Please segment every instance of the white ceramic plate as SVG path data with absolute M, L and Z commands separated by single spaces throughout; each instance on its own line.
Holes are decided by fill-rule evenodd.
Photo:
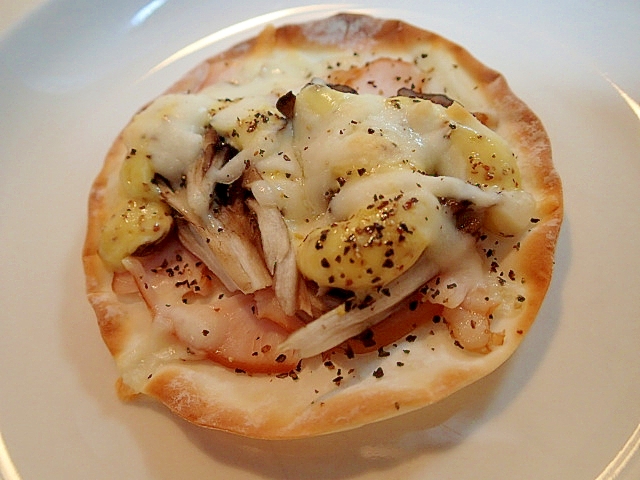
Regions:
M 475 2 L 396 1 L 368 1 L 366 5 L 305 6 L 307 2 L 123 0 L 79 3 L 65 0 L 47 3 L 5 34 L 0 43 L 0 383 L 0 472 L 7 480 L 22 479 L 330 478 L 485 479 L 640 479 L 640 255 L 638 251 L 640 207 L 640 112 L 635 101 L 640 100 L 640 4 L 634 0 L 613 2 L 523 1 Z M 556 165 L 565 183 L 566 218 L 558 248 L 555 278 L 536 324 L 514 357 L 494 374 L 432 408 L 342 434 L 291 442 L 263 442 L 196 428 L 147 403 L 122 404 L 112 389 L 117 375 L 85 298 L 80 258 L 88 191 L 111 141 L 133 113 L 200 60 L 253 33 L 265 23 L 304 20 L 347 9 L 403 18 L 463 44 L 484 62 L 504 73 L 514 90 L 540 115 L 552 139 Z

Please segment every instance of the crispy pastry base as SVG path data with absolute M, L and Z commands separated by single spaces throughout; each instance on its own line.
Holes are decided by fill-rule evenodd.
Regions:
M 461 47 L 437 35 L 395 20 L 383 20 L 348 13 L 305 24 L 266 29 L 262 34 L 204 62 L 175 84 L 169 92 L 196 92 L 215 81 L 248 58 L 266 56 L 277 50 L 299 50 L 319 53 L 346 50 L 377 56 L 399 57 L 411 52 L 429 51 L 440 67 L 431 72 L 430 92 L 444 91 L 473 111 L 488 112 L 495 121 L 492 128 L 505 138 L 515 151 L 523 179 L 523 188 L 533 194 L 537 201 L 539 221 L 506 259 L 503 268 L 514 268 L 525 280 L 526 300 L 513 318 L 499 324 L 505 333 L 504 344 L 485 354 L 467 352 L 455 347 L 447 329 L 428 323 L 414 331 L 418 339 L 410 343 L 399 341 L 389 356 L 381 357 L 375 352 L 349 359 L 339 355 L 332 357 L 332 368 L 326 368 L 321 357 L 305 360 L 295 379 L 263 375 L 243 375 L 211 362 L 170 361 L 160 365 L 139 392 L 119 379 L 118 390 L 123 399 L 142 393 L 154 397 L 180 416 L 193 423 L 256 438 L 277 439 L 311 436 L 348 429 L 417 409 L 442 399 L 495 370 L 513 353 L 534 321 L 551 280 L 554 251 L 562 220 L 562 192 L 560 180 L 552 165 L 550 143 L 539 119 L 513 94 L 500 74 L 484 66 Z M 108 217 L 120 165 L 126 154 L 121 138 L 116 138 L 90 193 L 88 230 L 83 252 L 88 297 L 95 311 L 103 339 L 117 363 L 131 351 L 144 333 L 140 326 L 152 322 L 141 299 L 125 301 L 112 291 L 113 272 L 98 257 L 97 248 L 102 224 Z M 379 367 L 385 374 L 379 378 L 371 374 Z M 339 372 L 347 379 L 341 382 L 334 381 Z

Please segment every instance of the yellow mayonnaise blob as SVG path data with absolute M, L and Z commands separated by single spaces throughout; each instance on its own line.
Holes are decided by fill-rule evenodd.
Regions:
M 116 270 L 122 269 L 121 260 L 139 250 L 142 246 L 153 244 L 164 238 L 171 228 L 173 220 L 170 207 L 161 201 L 142 201 L 129 199 L 106 221 L 101 236 L 99 246 L 99 253 L 103 260 Z
M 387 284 L 412 266 L 432 240 L 440 225 L 436 199 L 410 197 L 401 194 L 389 199 L 383 195 L 376 196 L 367 207 L 359 210 L 350 218 L 311 230 L 298 249 L 298 267 L 304 276 L 314 281 L 321 286 L 363 291 Z
M 132 150 L 124 161 L 120 171 L 120 181 L 122 189 L 122 193 L 128 198 L 147 199 L 159 199 L 159 188 L 152 182 L 155 174 L 149 155 L 139 151 Z
M 446 110 L 451 120 L 450 126 L 451 130 L 449 137 L 451 141 L 452 159 L 457 158 L 459 162 L 450 162 L 454 165 L 462 163 L 465 167 L 464 172 L 460 177 L 473 184 L 484 186 L 497 186 L 502 189 L 511 190 L 519 187 L 521 182 L 519 171 L 514 154 L 504 140 L 480 122 L 459 104 L 455 103 Z M 444 168 L 440 174 L 450 174 L 443 163 Z

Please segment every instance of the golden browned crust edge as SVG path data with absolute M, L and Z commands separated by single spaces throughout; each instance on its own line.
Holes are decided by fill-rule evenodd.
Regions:
M 500 116 L 499 132 L 516 146 L 525 189 L 531 190 L 539 201 L 540 220 L 522 243 L 515 262 L 526 279 L 527 301 L 507 333 L 511 337 L 508 344 L 493 361 L 443 371 L 437 385 L 426 383 L 422 386 L 412 377 L 376 391 L 346 390 L 322 401 L 322 407 L 299 404 L 276 406 L 259 414 L 247 407 L 234 405 L 233 401 L 210 393 L 218 373 L 196 372 L 189 364 L 169 365 L 159 370 L 147 384 L 144 393 L 155 397 L 180 416 L 196 424 L 259 438 L 293 438 L 320 434 L 351 428 L 385 418 L 435 402 L 491 372 L 512 354 L 534 321 L 549 285 L 553 268 L 553 257 L 562 219 L 562 186 L 551 161 L 551 146 L 540 120 L 512 93 L 503 77 L 495 71 L 484 66 L 463 48 L 437 35 L 396 20 L 383 20 L 358 15 L 342 14 L 330 18 L 305 24 L 266 29 L 262 34 L 202 63 L 170 88 L 169 92 L 194 92 L 213 82 L 234 62 L 241 62 L 244 56 L 270 50 L 275 46 L 305 49 L 346 48 L 373 49 L 378 45 L 402 51 L 424 42 L 444 50 L 476 81 L 480 91 Z M 107 155 L 104 166 L 94 183 L 89 200 L 89 222 L 83 254 L 88 296 L 96 312 L 102 336 L 111 353 L 116 357 L 124 350 L 128 338 L 128 312 L 111 290 L 112 273 L 104 266 L 97 254 L 100 225 L 107 213 L 105 196 L 125 151 L 119 137 Z M 295 387 L 282 387 L 282 399 L 296 397 Z M 134 393 L 120 381 L 118 389 L 129 397 Z M 258 422 L 252 415 L 262 417 Z
M 117 298 L 111 288 L 113 273 L 106 266 L 98 254 L 98 250 L 101 228 L 109 214 L 106 196 L 110 185 L 117 177 L 122 158 L 125 154 L 125 148 L 119 135 L 106 155 L 103 168 L 95 180 L 90 191 L 88 203 L 88 218 L 86 235 L 82 253 L 82 257 L 86 280 L 85 285 L 88 299 L 95 312 L 102 337 L 112 355 L 118 355 L 122 350 L 127 338 L 127 317 L 126 310 L 121 307 Z

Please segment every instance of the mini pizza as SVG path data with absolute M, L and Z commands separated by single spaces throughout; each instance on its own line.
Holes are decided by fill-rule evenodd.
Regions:
M 83 252 L 88 294 L 103 338 L 119 369 L 118 392 L 127 399 L 142 393 L 157 399 L 182 418 L 202 426 L 266 439 L 306 437 L 353 428 L 429 405 L 490 374 L 514 352 L 533 323 L 549 286 L 562 215 L 561 183 L 553 167 L 549 140 L 538 118 L 510 91 L 503 76 L 481 64 L 462 48 L 437 35 L 398 21 L 343 14 L 308 23 L 267 28 L 260 34 L 204 62 L 136 114 L 115 141 L 90 193 L 88 231 Z

